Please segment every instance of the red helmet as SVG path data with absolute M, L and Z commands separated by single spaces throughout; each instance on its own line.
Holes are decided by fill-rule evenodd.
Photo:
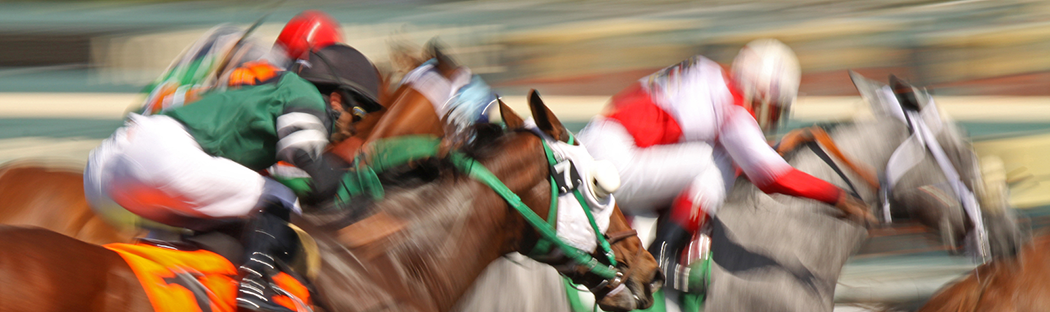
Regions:
M 287 54 L 288 57 L 293 60 L 306 58 L 306 54 L 310 50 L 316 51 L 327 46 L 343 41 L 339 28 L 339 24 L 334 18 L 323 12 L 315 10 L 307 10 L 295 16 L 288 22 L 279 35 L 275 44 L 281 46 Z

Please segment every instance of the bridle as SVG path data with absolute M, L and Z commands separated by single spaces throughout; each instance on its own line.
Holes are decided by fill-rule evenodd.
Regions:
M 589 288 L 599 299 L 624 287 L 625 277 L 629 276 L 633 268 L 629 267 L 623 273 L 617 270 L 618 263 L 610 246 L 638 233 L 632 229 L 603 235 L 600 231 L 591 212 L 578 187 L 583 181 L 576 175 L 562 174 L 566 179 L 560 181 L 556 178 L 559 168 L 566 170 L 573 168 L 570 160 L 557 161 L 544 135 L 529 131 L 541 139 L 551 171 L 548 178 L 551 184 L 551 204 L 547 221 L 541 218 L 486 168 L 475 160 L 460 153 L 450 154 L 453 164 L 473 178 L 485 184 L 498 194 L 534 228 L 540 237 L 532 249 L 527 255 L 533 258 L 538 258 L 552 253 L 555 248 L 576 264 L 586 269 L 585 274 L 593 274 L 602 278 L 601 283 Z M 598 240 L 598 249 L 600 254 L 596 257 L 567 243 L 558 237 L 555 230 L 555 220 L 558 208 L 557 201 L 559 194 L 572 194 L 581 205 Z M 642 256 L 645 251 L 639 247 L 639 252 L 629 260 L 633 261 Z M 573 144 L 574 140 L 571 135 L 568 144 Z M 568 166 L 558 165 L 568 162 Z
M 550 171 L 548 178 L 551 184 L 551 206 L 547 220 L 542 219 L 497 177 L 477 160 L 459 151 L 448 151 L 448 157 L 454 167 L 479 182 L 488 186 L 531 225 L 540 237 L 532 249 L 527 255 L 542 262 L 544 257 L 559 251 L 577 266 L 586 269 L 585 274 L 593 274 L 603 279 L 591 289 L 599 299 L 624 287 L 625 276 L 629 276 L 633 269 L 629 267 L 623 272 L 618 272 L 618 264 L 611 246 L 637 234 L 635 230 L 629 230 L 606 234 L 600 230 L 590 209 L 579 188 L 583 182 L 571 161 L 567 159 L 558 161 L 548 143 L 549 139 L 538 133 L 527 131 L 539 137 L 544 149 Z M 376 198 L 383 198 L 383 192 L 375 173 L 385 169 L 415 159 L 435 156 L 441 139 L 424 136 L 404 136 L 389 142 L 391 149 L 400 151 L 390 158 L 366 167 L 359 161 L 357 171 L 359 180 L 365 181 L 351 189 L 341 190 L 339 195 L 343 200 L 360 194 L 369 194 Z M 558 195 L 572 194 L 580 204 L 597 241 L 598 255 L 594 256 L 569 244 L 558 236 L 555 229 L 558 207 Z M 645 250 L 640 247 L 638 253 L 628 260 L 632 263 L 644 254 Z M 570 134 L 569 144 L 574 141 Z

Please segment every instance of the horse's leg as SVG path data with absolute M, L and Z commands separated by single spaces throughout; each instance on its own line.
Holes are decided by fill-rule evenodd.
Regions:
M 708 290 L 705 311 L 785 311 L 830 312 L 833 308 L 834 290 L 843 265 L 866 238 L 866 231 L 853 223 L 834 217 L 834 208 L 808 200 L 779 196 L 775 199 L 764 194 L 752 185 L 741 179 L 735 186 L 729 202 L 713 220 L 712 249 L 713 262 L 711 283 Z
M 44 229 L 31 229 L 0 226 L 0 312 L 19 311 L 153 311 L 152 307 L 146 294 L 133 272 L 119 255 L 102 247 L 85 243 Z

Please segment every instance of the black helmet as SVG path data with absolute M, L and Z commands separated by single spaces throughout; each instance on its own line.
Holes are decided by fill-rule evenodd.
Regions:
M 375 66 L 361 53 L 352 47 L 340 44 L 335 44 L 311 53 L 305 61 L 299 61 L 290 69 L 304 79 L 316 85 L 322 92 L 326 92 L 329 88 L 345 92 L 352 97 L 366 111 L 373 112 L 383 108 L 378 102 L 380 79 L 379 73 Z

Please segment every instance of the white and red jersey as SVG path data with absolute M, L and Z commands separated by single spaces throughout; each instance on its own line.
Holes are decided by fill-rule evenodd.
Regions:
M 809 198 L 833 204 L 838 200 L 839 190 L 836 186 L 797 170 L 792 167 L 769 146 L 752 113 L 745 108 L 743 97 L 735 88 L 719 64 L 706 58 L 698 56 L 664 69 L 640 80 L 613 97 L 610 109 L 604 114 L 606 118 L 617 121 L 634 140 L 634 144 L 639 148 L 695 142 L 702 142 L 724 148 L 732 161 L 754 184 L 767 193 L 778 193 Z

